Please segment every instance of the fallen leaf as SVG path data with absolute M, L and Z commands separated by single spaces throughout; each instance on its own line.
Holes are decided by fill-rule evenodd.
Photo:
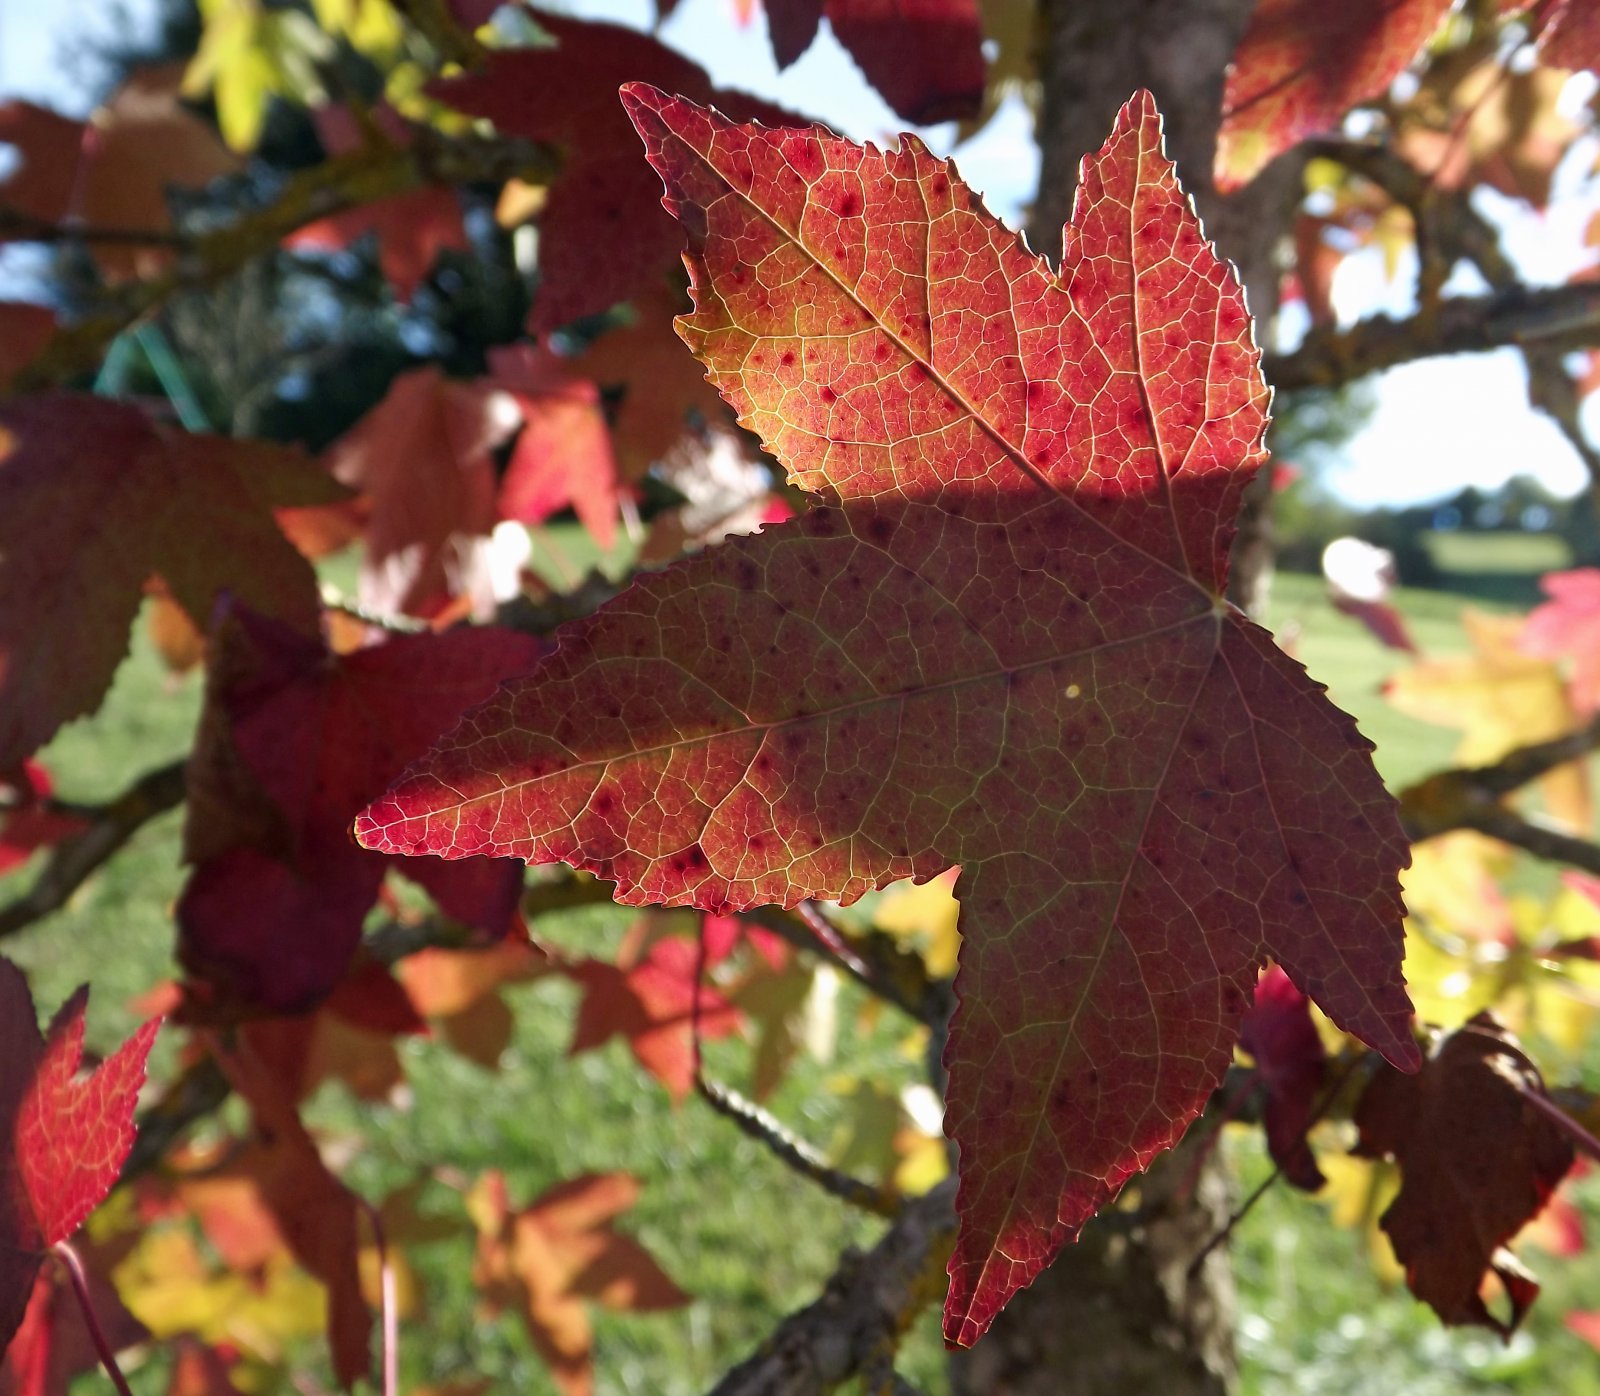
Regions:
M 821 131 L 737 126 L 684 100 L 633 85 L 623 93 L 688 233 L 697 311 L 679 326 L 726 397 L 820 507 L 641 579 L 592 617 L 568 626 L 537 676 L 502 688 L 357 821 L 358 838 L 374 849 L 564 860 L 618 883 L 617 900 L 731 910 L 816 897 L 848 901 L 891 881 L 961 867 L 961 1004 L 951 1028 L 948 1129 L 964 1151 L 946 1335 L 967 1345 L 1125 1181 L 1181 1135 L 1223 1075 L 1261 962 L 1270 956 L 1339 1023 L 1408 1068 L 1419 1062 L 1400 970 L 1402 831 L 1352 720 L 1221 597 L 1239 495 L 1261 461 L 1266 395 L 1240 290 L 1208 246 L 1161 150 L 1159 118 L 1148 93 L 1129 101 L 1104 149 L 1086 160 L 1059 276 L 996 222 L 920 142 L 867 150 Z
M 1417 1075 L 1409 1077 L 1381 1067 L 1364 1092 L 1354 1115 L 1360 1138 L 1355 1152 L 1370 1158 L 1394 1157 L 1403 1175 L 1401 1190 L 1381 1219 L 1413 1293 L 1429 1304 L 1446 1324 L 1480 1324 L 1509 1339 L 1540 1290 L 1537 1282 L 1504 1246 L 1539 1211 L 1573 1162 L 1573 1148 L 1565 1133 L 1527 1100 L 1545 1092 L 1539 1073 L 1509 1033 L 1487 1012 L 1441 1040 Z M 1491 1271 L 1500 1280 L 1511 1303 L 1510 1317 L 1503 1320 L 1487 1310 L 1479 1291 Z

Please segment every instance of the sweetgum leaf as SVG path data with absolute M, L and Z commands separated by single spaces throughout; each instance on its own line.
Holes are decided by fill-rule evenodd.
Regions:
M 1403 1187 L 1381 1219 L 1414 1294 L 1434 1308 L 1444 1323 L 1485 1325 L 1508 1339 L 1539 1292 L 1538 1284 L 1504 1246 L 1540 1211 L 1573 1162 L 1573 1147 L 1564 1132 L 1525 1098 L 1545 1091 L 1541 1077 L 1514 1037 L 1491 1014 L 1481 1013 L 1439 1043 L 1418 1075 L 1407 1077 L 1381 1068 L 1365 1090 L 1355 1113 L 1360 1156 L 1396 1158 L 1403 1174 Z M 1489 1312 L 1479 1292 L 1489 1270 L 1499 1277 L 1511 1301 L 1511 1316 L 1505 1321 Z
M 1351 107 L 1380 96 L 1410 64 L 1453 6 L 1454 0 L 1347 0 L 1336 5 L 1317 0 L 1259 0 L 1228 73 L 1215 167 L 1216 186 L 1224 192 L 1249 182 L 1270 160 L 1308 136 L 1333 130 Z
M 223 591 L 303 632 L 315 633 L 320 605 L 315 575 L 274 523 L 271 506 L 329 503 L 344 497 L 344 489 L 298 451 L 269 443 L 193 435 L 157 424 L 130 406 L 82 394 L 50 393 L 0 403 L 0 485 L 7 501 L 0 513 L 0 771 L 12 767 L 47 741 L 62 723 L 97 708 L 125 649 L 146 579 L 159 572 L 175 602 L 197 623 L 207 623 L 216 595 Z
M 1309 1001 L 1276 965 L 1259 979 L 1251 1008 L 1244 1015 L 1240 1025 L 1239 1046 L 1253 1057 L 1265 1088 L 1263 1119 L 1269 1152 L 1290 1183 L 1314 1193 L 1325 1181 L 1306 1139 L 1326 1071 L 1326 1052 L 1309 1011 Z
M 1161 149 L 1160 120 L 1148 93 L 1129 101 L 1104 149 L 1086 160 L 1059 276 L 1020 243 L 914 138 L 886 152 L 810 131 L 737 126 L 682 99 L 632 85 L 623 94 L 688 237 L 696 310 L 679 328 L 734 408 L 821 507 L 644 579 L 593 616 L 568 627 L 541 671 L 479 707 L 356 825 L 369 848 L 566 860 L 618 882 L 618 899 L 729 910 L 814 896 L 849 900 L 876 886 L 961 865 L 961 1004 L 950 1032 L 947 1126 L 963 1151 L 946 1336 L 968 1344 L 1126 1179 L 1179 1137 L 1224 1071 L 1260 965 L 1269 955 L 1340 1024 L 1407 1069 L 1419 1062 L 1400 970 L 1402 833 L 1353 721 L 1221 596 L 1238 497 L 1261 459 L 1267 397 L 1240 290 L 1208 245 Z

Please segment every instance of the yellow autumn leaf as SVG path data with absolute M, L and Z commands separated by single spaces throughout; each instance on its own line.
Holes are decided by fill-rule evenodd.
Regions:
M 872 924 L 905 945 L 920 951 L 930 977 L 946 978 L 955 973 L 961 935 L 957 928 L 959 904 L 953 892 L 959 869 L 953 868 L 921 885 L 904 882 L 886 889 L 878 903 Z
M 1518 646 L 1522 618 L 1494 616 L 1467 608 L 1461 619 L 1473 652 L 1465 656 L 1425 660 L 1397 673 L 1386 686 L 1385 694 L 1398 710 L 1424 721 L 1458 729 L 1463 735 L 1455 759 L 1470 766 L 1494 763 L 1515 748 L 1561 736 L 1573 730 L 1577 721 L 1562 674 L 1554 663 L 1525 655 Z M 1540 782 L 1547 812 L 1575 831 L 1588 831 L 1592 821 L 1586 768 L 1574 762 L 1549 773 Z
M 121 1302 L 159 1339 L 189 1333 L 210 1344 L 227 1342 L 269 1361 L 280 1356 L 288 1340 L 319 1334 L 326 1326 L 326 1290 L 285 1256 L 271 1258 L 255 1276 L 212 1268 L 202 1255 L 192 1235 L 185 1228 L 169 1226 L 150 1229 L 112 1275 Z
M 268 9 L 258 0 L 198 0 L 204 28 L 198 48 L 183 78 L 182 95 L 196 99 L 210 92 L 216 104 L 219 127 L 229 148 L 242 152 L 253 150 L 260 139 L 270 101 L 275 95 L 304 103 L 324 98 L 316 65 L 329 56 L 329 37 L 305 14 L 291 10 Z

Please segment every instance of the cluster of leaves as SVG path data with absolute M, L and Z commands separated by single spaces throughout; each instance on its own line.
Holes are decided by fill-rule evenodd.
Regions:
M 274 1365 L 309 1310 L 345 1386 L 372 1372 L 373 1263 L 392 1287 L 406 1247 L 454 1234 L 404 1193 L 370 1203 L 346 1186 L 299 1112 L 328 1080 L 378 1101 L 401 1079 L 396 1039 L 430 1033 L 491 1069 L 510 1035 L 505 985 L 558 973 L 580 987 L 574 1053 L 618 1037 L 676 1099 L 698 1088 L 824 1182 L 851 1184 L 702 1078 L 701 1042 L 746 1035 L 757 1101 L 782 1079 L 826 959 L 941 1031 L 938 985 L 960 965 L 946 1048 L 945 1128 L 961 1153 L 945 1336 L 964 1345 L 1208 1105 L 1240 1048 L 1254 1060 L 1269 1145 L 1289 1182 L 1315 1190 L 1331 1164 L 1401 1172 L 1382 1226 L 1413 1289 L 1446 1319 L 1512 1330 L 1538 1288 L 1503 1250 L 1567 1173 L 1581 1125 L 1550 1097 L 1518 1035 L 1543 1035 L 1546 961 L 1579 983 L 1600 931 L 1482 926 L 1501 849 L 1445 830 L 1531 828 L 1514 806 L 1437 783 L 1395 805 L 1350 717 L 1225 596 L 1235 516 L 1264 455 L 1268 391 L 1240 286 L 1204 237 L 1164 150 L 1154 99 L 1138 93 L 1085 164 L 1059 267 L 1031 254 L 920 141 L 865 148 L 734 91 L 645 34 L 527 10 L 478 33 L 493 6 L 215 0 L 191 65 L 138 74 L 88 123 L 11 103 L 0 124 L 23 158 L 0 192 L 6 235 L 92 248 L 100 298 L 56 332 L 56 307 L 6 306 L 0 367 L 20 390 L 0 403 L 0 870 L 53 848 L 48 868 L 86 877 L 139 816 L 60 802 L 36 755 L 61 726 L 102 703 L 145 597 L 158 598 L 172 655 L 205 663 L 205 705 L 184 774 L 186 881 L 173 914 L 183 979 L 158 1004 L 185 1034 L 171 1102 L 208 1081 L 247 1107 L 230 1132 L 147 1159 L 83 1250 L 105 1346 L 153 1334 L 177 1344 L 173 1391 L 228 1390 L 229 1371 Z M 417 363 L 325 450 L 190 433 L 147 404 L 37 385 L 217 261 L 372 253 L 399 306 L 427 298 L 439 259 L 472 254 L 485 181 L 502 244 L 538 227 L 527 324 L 467 372 Z M 65 1241 L 122 1173 L 153 1023 L 81 1083 L 82 1002 L 40 1039 L 22 980 L 0 961 L 0 1138 L 8 1142 L 0 1321 L 13 1377 L 42 1392 L 82 1358 L 44 1250 Z M 493 1172 L 451 1181 L 477 1245 L 472 1277 L 489 1311 L 515 1310 L 564 1392 L 590 1389 L 590 1304 L 655 1311 L 686 1297 L 618 1221 L 638 1185 L 617 1172 L 559 1180 L 521 1208 Z M 1440 25 L 1442 4 L 1327 7 L 1263 0 L 1230 77 L 1216 179 L 1227 186 L 1386 89 Z M 1473 620 L 1475 657 L 1421 661 L 1391 685 L 1397 706 L 1469 728 L 1460 760 L 1482 767 L 1584 731 L 1600 705 L 1600 573 L 1551 577 L 1550 603 L 1527 621 Z M 1485 181 L 1548 193 L 1554 92 L 1507 99 L 1523 125 L 1478 149 L 1478 69 L 1514 31 L 1556 63 L 1584 67 L 1585 6 L 1571 0 L 1463 18 L 1383 147 L 1410 168 L 1439 156 L 1428 198 L 1404 209 L 1414 236 L 1441 194 Z M 906 119 L 974 118 L 987 102 L 976 4 L 771 3 L 778 61 L 803 52 L 822 17 Z M 247 168 L 274 101 L 306 106 L 326 157 L 266 211 L 197 231 L 165 196 Z M 1312 171 L 1297 274 L 1314 322 L 1331 318 L 1331 250 L 1392 237 L 1405 197 L 1342 170 Z M 598 543 L 664 562 L 614 598 L 604 578 L 556 594 L 529 566 L 530 533 L 569 508 Z M 618 902 L 695 909 L 646 914 L 612 959 L 559 955 L 529 938 L 525 917 L 601 894 L 584 872 L 614 884 Z M 1544 808 L 1579 845 L 1594 825 L 1579 749 L 1538 771 Z M 931 1187 L 945 1159 L 891 1099 L 887 1190 Z M 1466 976 L 1425 959 L 1445 917 L 1445 935 L 1499 948 Z M 329 594 L 313 564 L 359 545 L 358 594 Z M 818 911 L 908 878 L 857 931 Z M 337 57 L 382 80 L 376 101 L 331 88 Z M 670 331 L 685 234 L 694 308 Z M 1336 1110 L 1356 1126 L 1353 1155 L 1318 1134 Z M 787 493 L 746 456 L 753 436 L 788 477 Z M 580 869 L 528 884 L 520 859 Z M 1483 1302 L 1491 1275 L 1511 1299 L 1508 1317 Z M 764 531 L 713 547 L 735 517 Z M 217 126 L 184 102 L 210 93 Z

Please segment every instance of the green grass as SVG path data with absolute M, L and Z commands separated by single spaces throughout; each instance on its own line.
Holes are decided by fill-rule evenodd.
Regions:
M 782 1313 L 814 1296 L 844 1246 L 868 1243 L 880 1228 L 804 1183 L 695 1100 L 675 1107 L 618 1044 L 569 1059 L 574 988 L 553 978 L 511 991 L 517 1034 L 500 1075 L 486 1074 L 431 1040 L 402 1044 L 410 1084 L 397 1105 L 356 1104 L 334 1088 L 314 1102 L 316 1123 L 359 1145 L 341 1151 L 350 1183 L 373 1198 L 434 1168 L 468 1179 L 488 1168 L 504 1169 L 518 1201 L 579 1172 L 627 1168 L 644 1180 L 643 1200 L 625 1222 L 696 1299 L 686 1310 L 646 1317 L 597 1313 L 600 1393 L 695 1393 L 755 1345 Z M 1282 1189 L 1271 1193 L 1236 1235 L 1248 1391 L 1343 1391 L 1600 1393 L 1600 1358 L 1559 1328 L 1566 1305 L 1600 1306 L 1600 1258 L 1542 1263 L 1551 1292 L 1526 1333 L 1507 1349 L 1480 1335 L 1445 1332 L 1407 1296 L 1379 1292 L 1355 1234 L 1333 1229 L 1318 1204 Z M 101 1049 L 116 1043 L 138 1018 L 128 999 L 172 972 L 170 907 L 180 887 L 180 813 L 153 823 L 53 919 L 8 942 L 4 951 L 28 970 L 46 1012 L 85 978 L 95 986 L 89 1037 Z M 1270 621 L 1374 741 L 1385 778 L 1399 785 L 1449 762 L 1457 734 L 1398 715 L 1381 699 L 1381 682 L 1404 662 L 1326 604 L 1319 581 L 1284 574 L 1276 582 Z M 99 799 L 188 748 L 200 696 L 197 678 L 169 681 L 140 633 L 101 714 L 67 728 L 45 755 L 64 795 Z M 466 1234 L 414 1251 L 426 1306 L 403 1327 L 404 1387 L 471 1373 L 493 1377 L 495 1390 L 555 1391 L 517 1322 L 482 1318 L 469 1282 L 471 1240 Z M 828 1087 L 837 1070 L 891 1082 L 915 1075 L 902 1047 L 907 1025 L 890 1011 L 863 1027 L 860 997 L 847 987 L 840 998 L 841 1052 L 833 1064 L 802 1060 L 771 1106 L 799 1134 L 826 1145 L 840 1125 L 846 1103 Z M 1460 651 L 1459 597 L 1414 591 L 1397 598 L 1421 646 L 1432 655 Z M 601 953 L 619 937 L 629 914 L 605 908 L 541 922 L 541 933 L 574 948 Z M 910 1335 L 901 1369 L 931 1395 L 943 1390 L 942 1358 L 931 1313 Z M 733 1042 L 714 1044 L 713 1071 L 743 1085 L 749 1049 Z M 1232 1144 L 1243 1187 L 1266 1167 L 1251 1135 Z M 560 574 L 589 565 L 580 537 L 560 535 Z M 424 1207 L 460 1216 L 459 1192 L 436 1180 Z M 156 1077 L 169 1073 L 178 1033 L 166 1034 Z M 23 885 L 21 875 L 0 882 L 0 898 Z

